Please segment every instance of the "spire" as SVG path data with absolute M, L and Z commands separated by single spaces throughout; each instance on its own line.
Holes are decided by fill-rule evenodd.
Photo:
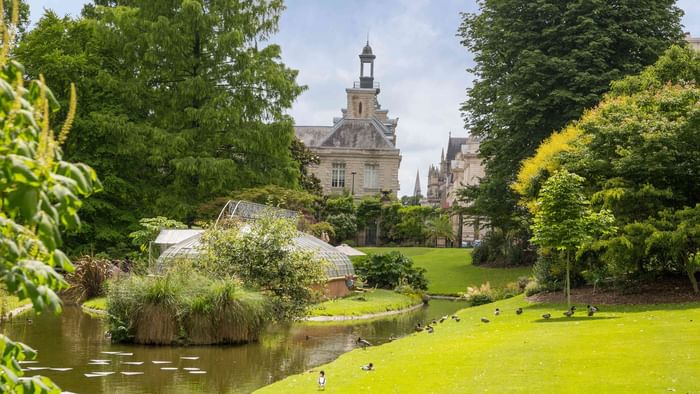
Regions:
M 417 170 L 416 175 L 416 179 L 414 189 L 414 197 L 417 197 L 421 195 L 421 191 L 419 175 L 419 170 Z
M 441 160 L 440 158 L 441 163 L 444 162 L 444 148 L 442 148 L 441 155 Z

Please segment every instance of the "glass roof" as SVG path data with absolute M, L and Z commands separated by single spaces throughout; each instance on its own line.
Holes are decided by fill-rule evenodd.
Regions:
M 298 232 L 298 236 L 293 239 L 294 247 L 303 250 L 313 250 L 316 255 L 329 263 L 326 272 L 328 279 L 341 277 L 354 274 L 354 269 L 349 257 L 331 245 L 309 234 Z M 264 205 L 241 201 L 229 201 L 222 210 L 217 219 L 217 223 L 221 220 L 238 218 L 247 221 L 254 220 L 265 210 L 273 212 L 276 216 L 296 219 L 298 213 L 291 211 L 273 208 Z M 160 271 L 171 262 L 180 259 L 192 259 L 197 257 L 201 250 L 201 233 L 192 236 L 170 247 L 161 254 L 156 263 L 156 270 Z M 240 231 L 250 231 L 250 226 L 242 225 Z

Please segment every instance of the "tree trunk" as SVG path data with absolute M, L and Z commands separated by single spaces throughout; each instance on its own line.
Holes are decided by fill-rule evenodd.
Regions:
M 570 289 L 570 255 L 569 251 L 567 251 L 566 256 L 566 290 L 567 304 L 568 308 L 571 308 Z
M 695 273 L 697 269 L 694 267 L 689 267 L 687 271 L 688 276 L 691 282 L 693 287 L 694 293 L 699 293 L 700 291 L 698 287 L 698 283 L 695 277 Z

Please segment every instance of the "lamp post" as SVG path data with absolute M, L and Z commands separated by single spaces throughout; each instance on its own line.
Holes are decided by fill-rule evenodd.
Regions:
M 352 176 L 352 194 L 354 197 L 354 184 L 355 176 L 356 172 L 354 171 L 351 172 Z

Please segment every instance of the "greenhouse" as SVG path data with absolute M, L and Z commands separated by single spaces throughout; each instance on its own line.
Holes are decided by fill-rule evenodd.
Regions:
M 295 247 L 304 250 L 312 250 L 321 258 L 328 262 L 326 271 L 327 281 L 326 292 L 329 297 L 336 297 L 347 294 L 349 290 L 345 284 L 346 277 L 354 276 L 354 269 L 349 257 L 331 245 L 307 233 L 298 232 L 298 236 L 293 239 Z M 201 250 L 201 237 L 205 230 L 184 230 L 162 229 L 158 239 L 177 239 L 179 233 L 183 239 L 169 247 L 158 257 L 155 270 L 159 271 L 167 267 L 171 262 L 181 259 L 191 259 L 197 257 Z M 259 204 L 243 201 L 229 201 L 222 210 L 217 219 L 215 226 L 225 220 L 237 220 L 245 222 L 253 221 L 264 212 L 271 212 L 276 216 L 294 219 L 298 216 L 296 212 L 274 208 Z M 241 231 L 250 231 L 250 226 L 245 224 L 241 227 Z M 155 246 L 161 246 L 157 238 Z

